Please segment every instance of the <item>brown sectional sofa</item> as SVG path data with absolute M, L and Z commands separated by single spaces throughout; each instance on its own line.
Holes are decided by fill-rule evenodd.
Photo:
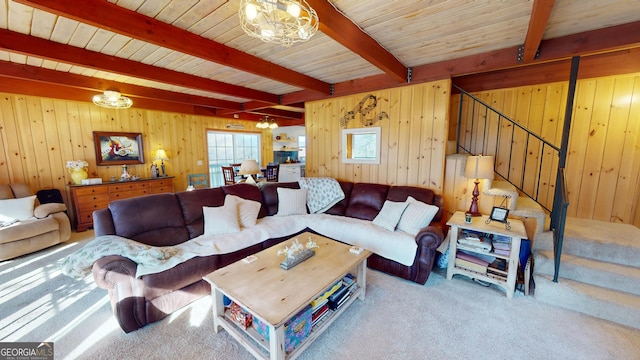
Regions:
M 136 278 L 136 263 L 122 256 L 106 256 L 96 261 L 93 266 L 93 275 L 98 286 L 108 290 L 114 314 L 125 332 L 130 332 L 160 319 L 193 301 L 210 293 L 210 286 L 201 278 L 206 274 L 297 235 L 293 233 L 288 236 L 270 239 L 233 253 L 196 257 L 165 271 Z M 278 187 L 299 188 L 298 182 L 285 183 L 267 183 L 260 187 L 247 184 L 239 184 L 172 194 L 156 194 L 111 202 L 107 209 L 99 210 L 93 213 L 95 235 L 117 235 L 155 246 L 167 246 L 176 245 L 203 234 L 204 229 L 203 206 L 223 206 L 226 195 L 231 194 L 262 203 L 258 218 L 274 215 L 278 209 Z M 405 201 L 409 195 L 420 201 L 437 206 L 439 210 L 430 225 L 422 229 L 416 236 L 418 247 L 413 265 L 406 266 L 374 254 L 368 260 L 369 267 L 421 284 L 425 283 L 433 267 L 437 248 L 444 239 L 446 227 L 443 223 L 443 199 L 431 190 L 417 187 L 344 182 L 339 183 L 346 197 L 325 213 L 373 221 L 386 200 Z

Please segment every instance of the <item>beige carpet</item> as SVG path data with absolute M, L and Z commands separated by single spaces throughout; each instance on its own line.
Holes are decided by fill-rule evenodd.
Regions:
M 640 331 L 541 303 L 519 293 L 512 299 L 508 299 L 497 289 L 487 288 L 457 276 L 451 281 L 445 280 L 441 272 L 434 273 L 423 287 L 370 269 L 365 302 L 357 301 L 309 348 L 301 355 L 300 359 L 610 359 L 640 359 Z M 91 277 L 81 282 L 62 276 L 56 266 L 57 260 L 79 247 L 80 243 L 69 243 L 0 264 L 0 341 L 54 341 L 55 359 L 252 359 L 251 355 L 225 333 L 213 334 L 210 299 L 205 298 L 155 324 L 129 334 L 122 333 L 112 315 L 105 291 L 94 286 Z M 75 241 L 91 234 L 87 233 L 74 234 Z

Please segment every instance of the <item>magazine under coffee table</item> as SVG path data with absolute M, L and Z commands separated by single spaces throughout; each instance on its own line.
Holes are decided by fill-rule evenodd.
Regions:
M 222 327 L 258 359 L 292 359 L 298 356 L 357 298 L 364 301 L 366 284 L 366 262 L 371 253 L 366 250 L 359 254 L 350 253 L 351 246 L 311 233 L 304 233 L 256 254 L 257 259 L 249 263 L 241 260 L 215 271 L 203 278 L 212 285 L 214 328 L 216 334 Z M 356 276 L 356 283 L 351 288 L 351 296 L 338 308 L 315 325 L 308 336 L 303 340 L 289 353 L 285 352 L 285 323 L 306 308 L 317 298 L 349 273 Z M 285 257 L 276 255 L 278 250 L 290 245 L 296 237 L 302 244 L 306 243 L 309 237 L 320 247 L 315 249 L 316 255 L 288 270 L 281 269 L 280 264 Z M 246 329 L 230 318 L 230 310 L 224 306 L 224 296 L 226 296 L 267 326 L 270 335 L 268 340 L 251 326 Z

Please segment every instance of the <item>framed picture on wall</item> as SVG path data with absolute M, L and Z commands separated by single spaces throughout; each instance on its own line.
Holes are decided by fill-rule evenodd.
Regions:
M 142 138 L 142 133 L 112 132 L 93 132 L 97 166 L 104 166 L 130 164 L 144 164 Z

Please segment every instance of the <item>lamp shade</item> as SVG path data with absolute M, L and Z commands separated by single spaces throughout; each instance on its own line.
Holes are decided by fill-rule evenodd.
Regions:
M 167 155 L 165 150 L 161 148 L 156 151 L 156 156 L 155 160 L 169 160 L 168 156 Z
M 494 160 L 493 156 L 485 156 L 480 155 L 476 156 L 468 156 L 465 169 L 465 177 L 475 179 L 494 179 Z
M 261 171 L 256 160 L 250 159 L 246 160 L 243 160 L 241 164 L 240 169 L 238 173 L 240 175 L 252 175 L 260 173 Z

